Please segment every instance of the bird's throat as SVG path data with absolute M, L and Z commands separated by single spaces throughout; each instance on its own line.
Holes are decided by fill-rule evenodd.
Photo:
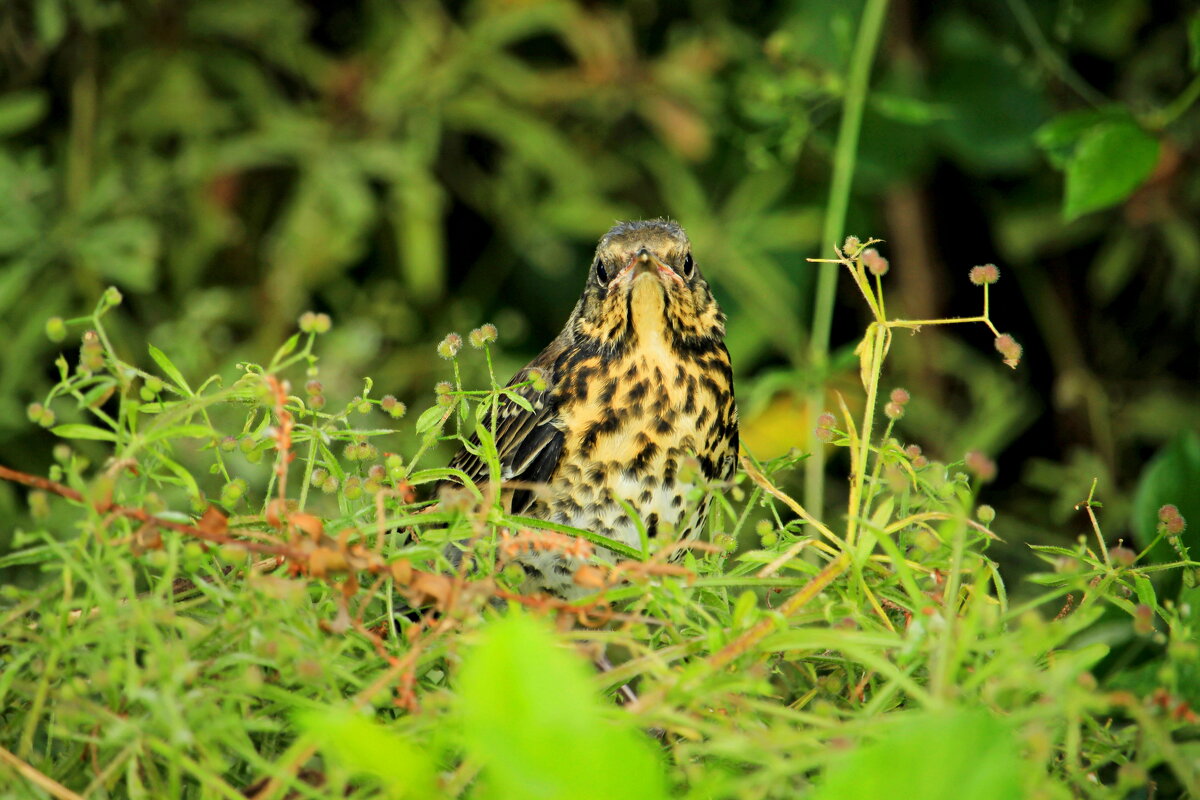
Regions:
M 661 340 L 665 337 L 667 324 L 666 315 L 666 297 L 661 281 L 652 273 L 642 273 L 634 277 L 630 299 L 630 311 L 632 327 L 641 340 Z

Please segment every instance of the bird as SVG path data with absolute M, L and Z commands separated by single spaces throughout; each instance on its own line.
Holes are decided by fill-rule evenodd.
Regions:
M 725 344 L 726 318 L 701 270 L 683 227 L 663 218 L 619 222 L 600 239 L 580 297 L 559 335 L 506 384 L 526 402 L 521 404 L 503 396 L 496 409 L 494 436 L 502 483 L 516 487 L 504 491 L 512 513 L 595 532 L 635 547 L 640 547 L 639 521 L 649 536 L 693 537 L 702 529 L 708 513 L 709 493 L 697 502 L 688 498 L 703 483 L 729 480 L 735 469 L 738 450 L 738 418 L 731 361 Z M 521 593 L 542 592 L 568 601 L 592 592 L 574 580 L 581 557 L 534 549 L 513 559 L 524 569 Z M 490 479 L 477 437 L 469 439 L 448 465 L 480 487 Z M 601 548 L 595 554 L 612 558 L 612 552 Z

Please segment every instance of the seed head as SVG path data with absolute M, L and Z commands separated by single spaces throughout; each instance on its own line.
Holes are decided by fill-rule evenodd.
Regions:
M 1021 345 L 1009 334 L 1002 334 L 996 338 L 994 343 L 995 347 L 1004 357 L 1004 363 L 1010 367 L 1014 368 L 1018 365 L 1023 351 Z
M 893 401 L 886 404 L 884 408 L 884 413 L 887 418 L 894 421 L 903 417 L 904 412 L 904 408 L 902 404 Z
M 497 339 L 497 331 L 496 326 L 490 323 L 487 323 L 482 326 L 471 331 L 467 339 L 473 348 L 480 349 Z
M 994 264 L 989 263 L 984 265 L 976 266 L 970 270 L 969 277 L 972 283 L 980 286 L 993 284 L 997 282 L 1000 275 L 998 267 Z
M 527 374 L 528 379 L 531 381 L 531 387 L 536 391 L 545 391 L 547 387 L 547 383 L 544 375 L 541 370 L 535 369 L 531 369 Z
M 986 505 L 980 505 L 976 510 L 976 515 L 979 521 L 988 526 L 995 518 L 996 514 L 994 507 L 984 504 Z
M 995 462 L 978 450 L 972 450 L 967 453 L 964 458 L 966 468 L 983 482 L 990 482 L 995 478 L 997 470 Z
M 890 263 L 888 259 L 879 254 L 875 248 L 868 248 L 862 252 L 863 264 L 871 274 L 878 276 L 886 275 L 890 268 Z
M 1124 567 L 1129 567 L 1133 565 L 1137 558 L 1137 554 L 1129 548 L 1118 546 L 1110 549 L 1109 553 L 1114 562 Z
M 306 311 L 299 317 L 299 326 L 302 332 L 321 334 L 328 332 L 331 328 L 332 322 L 328 314 Z
M 1168 522 L 1175 518 L 1179 517 L 1180 513 L 1177 507 L 1173 504 L 1164 504 L 1158 511 L 1158 518 L 1160 522 Z
M 844 240 L 843 247 L 843 253 L 849 257 L 855 257 L 858 253 L 861 247 L 861 240 L 856 236 L 850 235 Z
M 463 342 L 462 337 L 456 333 L 450 333 L 437 345 L 437 352 L 440 357 L 447 360 L 453 359 L 461 349 Z

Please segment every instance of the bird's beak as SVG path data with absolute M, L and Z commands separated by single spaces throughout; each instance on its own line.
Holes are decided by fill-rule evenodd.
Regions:
M 683 280 L 672 268 L 660 259 L 647 248 L 643 247 L 636 252 L 629 262 L 613 280 L 613 284 L 628 280 L 643 272 L 657 272 L 660 278 L 667 278 L 672 279 L 682 284 Z

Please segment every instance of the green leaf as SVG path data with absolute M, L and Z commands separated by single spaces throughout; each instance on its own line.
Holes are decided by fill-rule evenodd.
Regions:
M 294 351 L 299 343 L 301 333 L 297 332 L 288 338 L 280 347 L 277 351 L 274 357 L 274 361 L 277 362 Z
M 25 566 L 49 562 L 58 559 L 58 553 L 48 545 L 39 545 L 11 552 L 0 558 L 0 569 L 5 569 L 17 566 Z
M 1158 159 L 1159 141 L 1129 121 L 1099 123 L 1081 137 L 1078 145 L 1066 165 L 1066 187 L 1064 203 L 1064 215 L 1069 221 L 1084 214 L 1120 203 L 1139 187 L 1150 174 Z
M 150 431 L 144 436 L 144 442 L 148 444 L 166 438 L 210 438 L 216 435 L 211 427 L 201 424 L 183 424 Z
M 493 624 L 484 634 L 480 644 L 465 656 L 459 676 L 460 710 L 467 752 L 484 767 L 477 798 L 522 798 L 526 800 L 609 800 L 618 796 L 650 800 L 667 797 L 663 770 L 648 739 L 623 720 L 614 719 L 617 709 L 599 696 L 589 674 L 590 668 L 577 652 L 557 642 L 546 627 L 517 611 Z
M 603 547 L 624 557 L 639 561 L 645 560 L 643 553 L 636 549 L 619 541 L 586 529 L 576 528 L 544 520 L 516 515 L 508 515 L 507 519 L 510 523 L 523 527 L 527 527 L 542 530 L 549 530 L 583 538 L 598 546 Z
M 1119 105 L 1100 109 L 1076 110 L 1059 114 L 1038 128 L 1034 135 L 1034 140 L 1039 147 L 1044 150 L 1048 159 L 1057 169 L 1064 169 L 1080 139 L 1098 125 L 1105 122 L 1116 121 L 1131 122 L 1128 111 Z
M 534 410 L 532 404 L 524 397 L 516 391 L 508 390 L 510 391 L 505 391 L 506 396 L 513 402 L 529 413 L 533 413 Z
M 349 710 L 336 708 L 299 711 L 295 718 L 300 729 L 315 741 L 330 761 L 355 773 L 373 776 L 386 786 L 390 798 L 427 798 L 437 796 L 434 765 L 429 755 L 409 741 L 383 726 Z
M 177 480 L 175 482 L 183 486 L 187 489 L 190 498 L 194 499 L 198 499 L 203 496 L 195 479 L 188 470 L 181 465 L 164 455 L 159 451 L 155 451 L 155 458 L 175 476 Z
M 427 409 L 421 414 L 416 423 L 416 432 L 419 434 L 427 432 L 435 428 L 439 423 L 446 410 L 443 406 L 436 405 Z
M 1155 538 L 1158 521 L 1158 509 L 1165 504 L 1175 504 L 1188 524 L 1181 538 L 1193 554 L 1200 553 L 1200 493 L 1196 489 L 1200 484 L 1200 434 L 1188 432 L 1179 436 L 1159 451 L 1144 468 L 1133 497 L 1132 527 L 1140 546 L 1145 547 Z M 1150 553 L 1149 560 L 1162 563 L 1175 560 L 1178 556 L 1167 542 L 1161 540 Z
M 48 107 L 48 99 L 46 94 L 39 90 L 28 90 L 24 91 L 11 92 L 0 98 L 0 137 L 20 133 L 40 121 Z
M 985 711 L 958 711 L 944 714 L 924 713 L 903 714 L 893 725 L 882 724 L 883 734 L 875 741 L 860 746 L 831 767 L 813 797 L 817 800 L 843 800 L 847 798 L 918 797 L 924 800 L 1016 800 L 1025 796 L 1021 779 L 1022 763 L 1017 741 L 1010 726 Z
M 116 442 L 117 438 L 115 432 L 84 424 L 62 424 L 51 429 L 52 433 L 63 438 L 94 440 Z
M 188 384 L 179 370 L 167 356 L 164 352 L 160 350 L 152 344 L 148 344 L 148 350 L 151 357 L 159 367 L 175 385 L 189 395 L 192 393 Z

